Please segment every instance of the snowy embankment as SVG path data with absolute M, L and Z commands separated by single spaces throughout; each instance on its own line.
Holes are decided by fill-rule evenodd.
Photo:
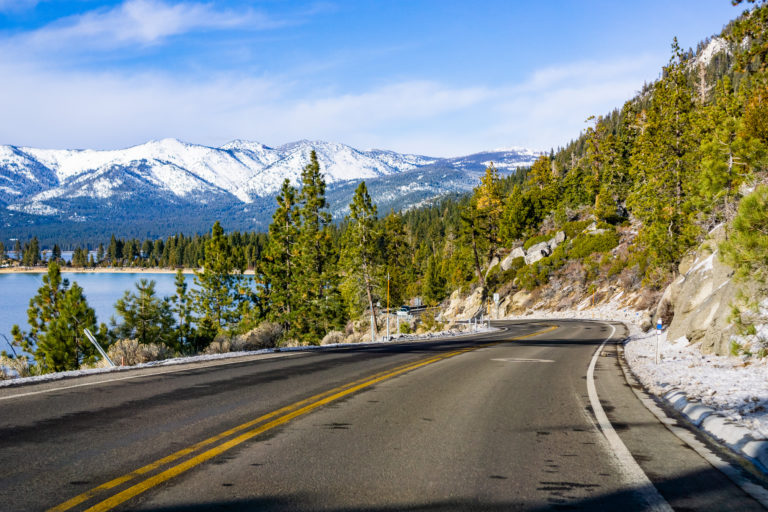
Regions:
M 236 358 L 255 356 L 280 352 L 312 351 L 334 348 L 375 346 L 389 342 L 382 340 L 374 342 L 329 344 L 320 346 L 301 346 L 223 353 L 173 358 L 149 362 L 131 366 L 104 367 L 45 374 L 41 375 L 21 378 L 0 379 L 0 388 L 5 387 L 59 380 L 68 378 L 146 368 L 152 368 Z M 495 331 L 497 329 L 478 326 L 477 330 L 465 330 L 451 329 L 444 331 L 431 333 L 393 336 L 389 343 L 415 341 L 425 341 L 448 337 Z M 9 368 L 0 367 L 0 371 L 5 370 L 9 374 L 14 371 Z
M 668 341 L 665 331 L 658 337 L 660 358 L 659 364 L 655 363 L 657 338 L 655 329 L 643 333 L 638 325 L 642 316 L 615 304 L 603 304 L 591 309 L 558 312 L 530 311 L 528 315 L 507 317 L 511 319 L 538 318 L 579 318 L 623 322 L 630 328 L 630 335 L 624 343 L 624 357 L 631 371 L 650 392 L 666 401 L 683 414 L 695 425 L 736 451 L 768 468 L 768 418 L 768 358 L 730 357 L 702 354 L 699 344 L 689 344 L 685 338 Z

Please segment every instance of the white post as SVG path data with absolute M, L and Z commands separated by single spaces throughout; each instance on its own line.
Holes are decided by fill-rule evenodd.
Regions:
M 372 310 L 371 317 L 371 341 L 372 343 L 375 342 L 374 325 L 374 315 Z
M 399 321 L 400 315 L 396 315 L 396 334 L 399 334 L 400 331 L 399 326 Z
M 389 292 L 390 279 L 389 272 L 387 274 L 387 307 L 386 330 L 386 341 L 388 342 L 390 339 L 390 316 L 389 318 L 390 313 Z
M 656 345 L 655 364 L 658 365 L 660 361 L 660 336 L 662 329 L 662 320 L 660 317 L 657 321 L 656 340 Z
M 90 331 L 86 328 L 84 332 L 86 336 L 97 349 L 105 360 L 106 360 L 111 367 L 114 367 L 115 365 L 108 356 L 107 354 L 99 344 L 95 338 Z

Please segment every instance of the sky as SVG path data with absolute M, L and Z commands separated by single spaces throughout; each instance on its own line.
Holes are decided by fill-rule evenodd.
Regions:
M 514 0 L 187 1 L 165 0 L 0 0 L 0 144 L 49 148 L 117 149 L 168 137 L 215 147 L 240 138 L 275 146 L 301 139 L 346 143 L 360 149 L 376 148 L 441 157 L 458 156 L 496 148 L 517 147 L 546 150 L 564 145 L 586 127 L 586 119 L 621 106 L 648 82 L 655 80 L 670 57 L 674 36 L 685 49 L 718 32 L 744 9 L 726 0 L 644 0 L 640 2 L 585 0 L 553 0 L 545 2 Z

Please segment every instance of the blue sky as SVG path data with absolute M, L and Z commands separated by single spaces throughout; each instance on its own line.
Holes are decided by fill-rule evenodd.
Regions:
M 621 105 L 647 81 L 653 81 L 669 58 L 671 41 L 676 35 L 684 49 L 717 32 L 744 7 L 732 7 L 729 0 L 559 1 L 307 1 L 220 2 L 160 0 L 93 1 L 0 0 L 0 144 L 58 148 L 120 148 L 167 136 L 214 146 L 239 138 L 275 145 L 304 138 L 346 143 L 362 149 L 377 148 L 439 156 L 454 156 L 511 145 L 543 150 L 565 144 L 584 128 L 586 118 Z

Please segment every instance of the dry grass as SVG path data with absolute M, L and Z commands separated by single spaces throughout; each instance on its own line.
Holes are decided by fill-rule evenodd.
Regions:
M 27 377 L 31 375 L 28 361 L 25 357 L 17 358 L 13 358 L 2 355 L 0 355 L 0 380 L 12 379 L 13 378 Z
M 331 331 L 327 333 L 321 341 L 320 345 L 327 345 L 334 344 L 343 343 L 346 337 L 346 335 L 340 331 Z
M 148 344 L 142 344 L 134 339 L 122 339 L 113 344 L 108 348 L 107 353 L 110 359 L 116 364 L 129 366 L 154 361 L 167 359 L 174 356 L 174 352 L 165 345 L 152 343 Z

